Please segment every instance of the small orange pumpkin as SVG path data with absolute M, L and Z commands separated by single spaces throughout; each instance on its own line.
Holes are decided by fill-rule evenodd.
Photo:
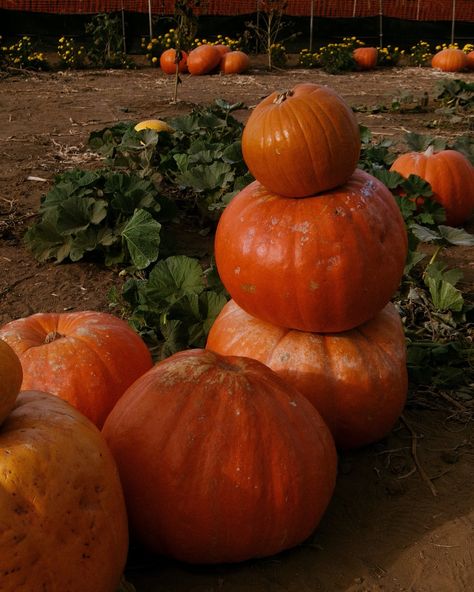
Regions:
M 357 66 L 363 70 L 369 70 L 375 68 L 377 64 L 378 52 L 377 48 L 373 47 L 359 47 L 353 50 L 353 56 Z
M 170 48 L 162 53 L 160 57 L 160 66 L 163 72 L 167 74 L 176 74 L 176 49 Z M 188 54 L 181 50 L 181 58 L 178 64 L 178 72 L 182 73 L 183 72 L 187 71 L 187 60 Z
M 431 63 L 432 67 L 446 72 L 458 72 L 466 68 L 468 62 L 466 54 L 461 49 L 453 48 L 448 48 L 438 51 L 433 57 Z
M 65 313 L 39 313 L 9 322 L 0 328 L 0 337 L 12 347 L 20 359 L 23 370 L 22 390 L 39 390 L 52 393 L 68 401 L 97 425 L 101 427 L 107 415 L 128 386 L 152 366 L 151 354 L 141 337 L 124 321 L 110 314 L 91 311 Z
M 249 358 L 219 355 L 208 350 L 187 350 L 174 355 L 157 364 L 129 388 L 106 420 L 103 433 L 117 462 L 124 489 L 132 533 L 153 552 L 193 563 L 212 563 L 235 562 L 273 554 L 302 542 L 313 532 L 326 508 L 333 493 L 336 475 L 336 451 L 330 431 L 315 408 L 295 389 L 262 363 Z
M 467 68 L 471 70 L 474 70 L 474 50 L 467 53 Z
M 400 415 L 406 400 L 408 379 L 407 378 L 405 337 L 400 317 L 394 305 L 390 303 L 372 319 L 349 331 L 336 334 L 318 334 L 280 328 L 250 316 L 231 299 L 224 307 L 211 327 L 206 347 L 222 355 L 244 355 L 265 363 L 287 382 L 300 391 L 318 410 L 330 428 L 338 447 L 346 449 L 362 446 L 376 441 L 387 435 Z
M 446 214 L 446 223 L 451 226 L 459 226 L 466 222 L 474 210 L 474 168 L 463 154 L 454 150 L 445 150 L 435 153 L 431 145 L 424 153 L 412 152 L 400 155 L 391 166 L 391 170 L 397 172 L 407 178 L 411 173 L 418 176 L 430 183 L 433 193 L 433 199 L 444 207 Z
M 210 73 L 213 70 L 219 65 L 221 58 L 221 53 L 215 46 L 204 44 L 193 49 L 188 55 L 187 64 L 189 73 L 193 75 L 202 75 Z
M 304 83 L 297 85 L 291 90 L 282 93 L 274 92 L 256 106 L 245 125 L 242 137 L 242 150 L 244 159 L 252 175 L 268 190 L 286 197 L 302 197 L 316 194 L 341 185 L 347 181 L 357 166 L 361 144 L 358 124 L 353 112 L 341 97 L 334 90 L 321 85 Z
M 245 52 L 239 51 L 232 51 L 223 55 L 220 64 L 220 69 L 223 74 L 239 74 L 245 72 L 249 68 L 250 64 L 250 60 L 249 56 Z

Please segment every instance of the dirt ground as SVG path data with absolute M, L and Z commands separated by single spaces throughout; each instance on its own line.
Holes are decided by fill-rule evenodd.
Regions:
M 474 590 L 474 517 L 473 434 L 470 410 L 456 401 L 431 400 L 428 392 L 424 404 L 407 407 L 403 419 L 385 441 L 358 451 L 341 454 L 339 476 L 334 497 L 315 535 L 302 546 L 277 556 L 233 566 L 199 567 L 187 566 L 132 550 L 126 575 L 139 592 L 380 592 L 457 592 Z M 117 271 L 86 263 L 54 265 L 37 263 L 22 245 L 22 235 L 37 213 L 41 195 L 47 191 L 55 174 L 71 167 L 93 165 L 97 157 L 84 151 L 89 132 L 120 121 L 164 117 L 189 111 L 195 103 L 210 104 L 217 96 L 231 102 L 242 101 L 249 107 L 274 90 L 284 89 L 304 81 L 327 84 L 340 93 L 352 106 L 387 104 L 404 89 L 418 96 L 432 93 L 436 81 L 452 74 L 442 74 L 429 69 L 408 68 L 331 76 L 319 70 L 288 69 L 271 74 L 256 66 L 245 75 L 232 77 L 214 76 L 184 78 L 178 103 L 172 104 L 173 82 L 156 70 L 61 72 L 7 76 L 0 80 L 0 324 L 35 312 L 90 309 L 109 310 L 107 291 L 112 286 L 119 286 L 122 280 Z M 438 117 L 432 113 L 357 113 L 357 119 L 375 133 L 399 142 L 406 130 L 452 138 L 468 131 L 463 122 L 428 130 L 425 124 Z M 465 272 L 465 286 L 472 286 L 474 278 L 473 249 L 453 248 L 444 250 L 444 257 Z M 244 121 L 249 113 L 244 109 L 236 114 Z M 474 72 L 461 76 L 474 83 Z

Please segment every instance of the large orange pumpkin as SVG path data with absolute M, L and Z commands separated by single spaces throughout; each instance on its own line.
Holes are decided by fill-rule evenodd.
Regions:
M 400 415 L 406 400 L 407 390 L 406 349 L 403 327 L 397 309 L 390 303 L 372 319 L 350 331 L 334 334 L 311 333 L 280 328 L 250 316 L 231 299 L 224 307 L 211 328 L 206 347 L 223 355 L 247 356 L 263 362 L 304 395 L 318 410 L 328 425 L 338 446 L 342 448 L 358 447 L 378 440 L 387 435 Z
M 435 153 L 432 147 L 429 147 L 424 153 L 412 152 L 400 155 L 391 166 L 391 170 L 397 172 L 406 178 L 413 173 L 430 183 L 433 193 L 433 199 L 444 207 L 446 214 L 446 224 L 453 226 L 460 226 L 470 217 L 474 210 L 474 168 L 463 154 L 453 150 L 445 150 Z
M 332 495 L 336 474 L 336 455 L 334 443 L 328 428 L 315 408 L 297 391 L 260 362 L 246 358 L 221 356 L 206 350 L 182 351 L 159 363 L 132 385 L 120 400 L 105 422 L 103 433 L 118 464 L 128 510 L 131 531 L 152 551 L 192 563 L 234 562 L 273 554 L 302 542 L 316 527 Z
M 188 72 L 193 75 L 202 75 L 210 73 L 213 70 L 219 65 L 221 58 L 221 52 L 214 46 L 205 44 L 197 47 L 190 52 L 187 59 Z
M 369 70 L 375 68 L 377 64 L 378 54 L 377 48 L 373 47 L 359 47 L 353 50 L 353 56 L 356 63 L 359 68 L 363 70 Z
M 467 63 L 467 68 L 471 70 L 474 70 L 474 50 L 466 54 L 467 60 L 466 65 Z
M 241 51 L 232 51 L 224 54 L 221 59 L 220 65 L 220 69 L 223 74 L 237 74 L 245 72 L 249 68 L 250 64 L 250 60 L 249 55 Z
M 22 370 L 20 360 L 12 348 L 4 341 L 0 339 L 0 375 L 1 379 L 0 384 L 0 425 L 4 420 L 13 408 L 22 383 Z
M 401 280 L 407 253 L 407 237 L 403 219 L 392 195 L 382 183 L 367 173 L 358 170 L 345 185 L 326 193 L 303 199 L 285 198 L 270 192 L 257 182 L 252 183 L 234 197 L 219 220 L 215 240 L 215 256 L 219 275 L 232 298 L 249 314 L 275 325 L 312 332 L 336 332 L 348 330 L 375 316 L 391 299 Z
M 439 69 L 446 72 L 457 72 L 466 68 L 467 66 L 467 56 L 461 49 L 453 48 L 449 48 L 438 51 L 433 57 L 431 64 L 433 68 Z
M 176 49 L 171 48 L 164 51 L 163 52 L 160 57 L 160 66 L 163 72 L 167 74 L 176 74 Z M 181 50 L 181 58 L 178 64 L 178 72 L 182 73 L 183 72 L 187 71 L 187 58 L 188 56 L 186 52 Z
M 329 190 L 346 182 L 357 167 L 361 145 L 358 125 L 352 110 L 334 90 L 321 85 L 306 83 L 296 85 L 292 90 L 282 93 L 274 92 L 256 106 L 245 125 L 242 138 L 242 148 L 244 159 L 252 175 L 271 192 L 288 197 L 303 197 Z
M 128 543 L 127 517 L 122 489 L 115 463 L 99 430 L 68 403 L 48 393 L 27 391 L 20 394 L 13 410 L 0 427 L 0 589 L 4 592 L 85 592 L 116 592 L 126 562 Z M 0 383 L 7 379 L 0 368 Z
M 140 376 L 152 366 L 151 354 L 143 341 L 126 322 L 109 314 L 91 311 L 64 313 L 39 313 L 9 322 L 0 328 L 0 338 L 6 341 L 19 356 L 23 370 L 22 390 L 40 390 L 49 392 L 67 400 L 99 427 L 123 392 Z

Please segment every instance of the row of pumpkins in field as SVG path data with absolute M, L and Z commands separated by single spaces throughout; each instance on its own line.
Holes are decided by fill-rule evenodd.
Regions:
M 0 576 L 4 592 L 79 591 L 115 592 L 126 562 L 129 534 L 152 552 L 192 563 L 234 562 L 271 555 L 301 543 L 315 530 L 332 497 L 337 477 L 337 450 L 362 446 L 386 436 L 401 414 L 407 395 L 406 353 L 403 327 L 397 311 L 390 301 L 399 284 L 407 253 L 407 237 L 402 216 L 390 192 L 379 180 L 356 168 L 360 150 L 359 130 L 353 112 L 332 89 L 314 84 L 299 84 L 290 91 L 272 94 L 255 107 L 243 131 L 242 146 L 245 161 L 256 180 L 236 195 L 219 220 L 215 242 L 217 269 L 232 298 L 212 325 L 206 349 L 185 350 L 154 365 L 149 350 L 139 336 L 122 319 L 100 312 L 40 313 L 6 323 L 0 330 Z M 474 206 L 473 170 L 462 195 Z
M 447 72 L 459 72 L 465 70 L 474 70 L 474 50 L 467 53 L 458 48 L 445 48 L 434 54 L 431 60 L 431 66 L 436 69 Z M 378 57 L 378 49 L 374 47 L 358 47 L 353 52 L 353 57 L 358 67 L 363 70 L 370 70 L 376 68 Z
M 231 50 L 228 46 L 220 44 L 214 45 L 204 44 L 195 48 L 188 53 L 182 50 L 178 54 L 176 49 L 172 48 L 165 50 L 160 57 L 160 66 L 163 72 L 167 74 L 175 74 L 177 69 L 179 73 L 188 72 L 192 75 L 203 75 L 219 71 L 224 74 L 239 74 L 244 72 L 250 67 L 250 59 L 248 54 L 239 50 Z

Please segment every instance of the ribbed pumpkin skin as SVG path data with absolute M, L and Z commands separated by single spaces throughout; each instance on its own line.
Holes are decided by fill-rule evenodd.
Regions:
M 389 301 L 400 284 L 407 253 L 407 237 L 403 219 L 393 197 L 386 187 L 369 174 L 358 170 L 344 186 L 327 193 L 303 199 L 284 198 L 269 192 L 257 182 L 253 182 L 232 199 L 219 220 L 215 240 L 215 256 L 219 275 L 232 298 L 249 314 L 278 326 L 312 332 L 338 332 L 350 329 L 375 316 Z
M 39 390 L 52 393 L 69 402 L 100 428 L 108 414 L 118 399 L 132 383 L 152 366 L 151 354 L 143 341 L 126 322 L 110 314 L 91 311 L 66 313 L 39 313 L 9 322 L 0 328 L 0 338 L 6 341 L 20 358 L 23 370 L 22 390 Z
M 260 362 L 248 358 L 224 357 L 205 350 L 182 351 L 161 362 L 137 381 L 119 401 L 104 425 L 103 433 L 117 462 L 125 494 L 131 530 L 151 551 L 191 563 L 208 563 L 237 562 L 251 558 L 271 555 L 300 543 L 313 532 L 328 504 L 334 488 L 336 473 L 336 453 L 332 436 L 316 409 L 298 392 Z
M 162 53 L 160 57 L 160 66 L 163 72 L 170 75 L 176 73 L 176 49 L 170 48 Z M 182 73 L 187 71 L 187 52 L 181 51 L 182 56 L 178 64 L 178 72 Z
M 22 380 L 22 370 L 20 360 L 12 348 L 4 341 L 0 339 L 0 426 L 13 407 L 21 386 Z
M 330 88 L 310 83 L 297 85 L 287 93 L 273 93 L 257 105 L 251 114 L 244 128 L 242 139 L 242 150 L 244 159 L 252 175 L 271 192 L 288 197 L 304 197 L 328 190 L 345 183 L 355 170 L 359 157 L 361 144 L 357 121 L 352 111 L 340 96 Z
M 423 153 L 413 152 L 400 155 L 391 166 L 391 170 L 397 172 L 406 178 L 411 174 L 415 174 L 430 183 L 433 193 L 433 199 L 442 205 L 446 212 L 446 223 L 451 226 L 460 226 L 470 217 L 474 209 L 474 168 L 463 154 L 453 150 L 446 150 L 434 153 L 429 150 Z
M 407 390 L 406 348 L 403 328 L 396 308 L 390 303 L 371 320 L 350 331 L 334 334 L 322 334 L 297 331 L 280 328 L 250 316 L 231 299 L 224 307 L 211 328 L 206 347 L 222 355 L 248 356 L 264 363 L 297 389 L 317 408 L 333 434 L 337 446 L 345 449 L 359 447 L 376 441 L 387 435 L 400 415 L 406 401 Z
M 189 54 L 187 60 L 188 72 L 193 75 L 203 75 L 208 73 L 215 69 L 219 65 L 221 58 L 221 53 L 215 46 L 207 45 L 201 45 L 192 50 Z
M 353 56 L 356 63 L 359 68 L 363 70 L 369 70 L 375 68 L 377 64 L 378 54 L 377 48 L 373 47 L 358 47 L 353 52 Z
M 454 48 L 448 48 L 438 52 L 433 56 L 431 64 L 433 68 L 436 68 L 446 72 L 457 72 L 466 68 L 467 66 L 467 56 L 462 50 Z
M 14 409 L 0 428 L 0 589 L 4 592 L 116 592 L 126 561 L 128 546 L 128 524 L 122 489 L 115 463 L 99 430 L 68 403 L 48 393 L 27 391 L 20 393 Z
M 237 74 L 245 72 L 249 68 L 250 64 L 250 60 L 249 56 L 245 53 L 241 51 L 231 51 L 222 56 L 220 64 L 220 69 L 223 74 Z

